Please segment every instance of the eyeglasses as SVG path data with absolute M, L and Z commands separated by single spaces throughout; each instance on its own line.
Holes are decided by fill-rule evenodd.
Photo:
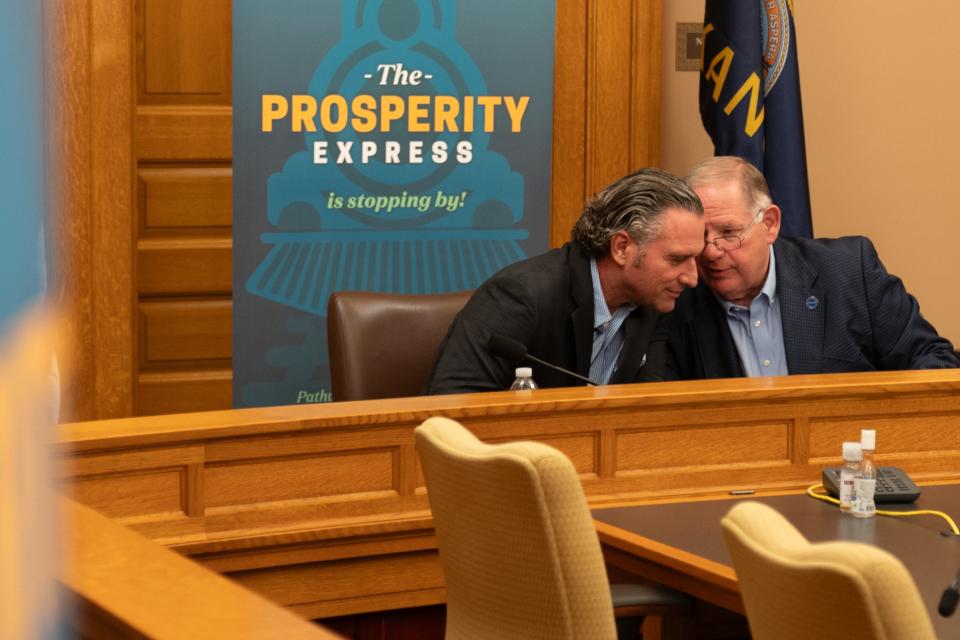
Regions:
M 764 212 L 764 208 L 760 208 L 757 212 L 750 223 L 743 232 L 738 235 L 730 235 L 718 236 L 712 239 L 706 241 L 706 244 L 713 244 L 719 251 L 724 252 L 734 251 L 740 248 L 744 239 L 755 224 L 761 220 Z

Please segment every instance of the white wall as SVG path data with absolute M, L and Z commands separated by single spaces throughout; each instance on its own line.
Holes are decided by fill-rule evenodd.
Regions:
M 676 22 L 703 22 L 704 0 L 666 0 L 662 5 L 662 56 L 661 101 L 661 168 L 682 176 L 694 165 L 705 157 L 713 155 L 713 144 L 700 123 L 698 107 L 699 73 L 694 71 L 675 72 L 676 48 Z

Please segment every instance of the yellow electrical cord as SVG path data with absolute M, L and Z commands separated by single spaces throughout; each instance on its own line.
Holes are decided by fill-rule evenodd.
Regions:
M 877 509 L 875 513 L 879 515 L 899 517 L 926 515 L 933 515 L 941 517 L 946 520 L 955 535 L 960 535 L 960 529 L 952 518 L 944 512 L 933 510 L 901 511 L 890 511 Z M 822 484 L 817 484 L 809 486 L 806 492 L 810 497 L 839 505 L 841 501 L 824 493 L 816 493 L 817 489 L 826 490 Z

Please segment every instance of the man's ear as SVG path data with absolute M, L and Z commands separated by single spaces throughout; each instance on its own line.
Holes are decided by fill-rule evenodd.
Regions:
M 611 236 L 610 241 L 610 254 L 615 263 L 623 267 L 627 261 L 627 254 L 630 247 L 634 244 L 633 240 L 625 230 L 621 230 Z
M 769 245 L 777 239 L 781 225 L 781 210 L 777 205 L 771 204 L 764 212 L 760 223 L 765 227 L 765 238 Z

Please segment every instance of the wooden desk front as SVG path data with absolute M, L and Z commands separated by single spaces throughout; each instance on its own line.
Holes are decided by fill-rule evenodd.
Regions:
M 202 638 L 209 640 L 242 638 L 249 640 L 280 638 L 292 640 L 339 640 L 341 636 L 306 622 L 263 598 L 138 535 L 84 506 L 62 498 L 64 557 L 60 580 L 72 597 L 67 604 L 72 629 L 82 638 L 163 639 Z
M 58 447 L 72 497 L 159 543 L 177 550 L 306 617 L 316 618 L 444 602 L 443 582 L 423 479 L 414 450 L 413 429 L 434 414 L 457 419 L 484 440 L 534 439 L 556 446 L 573 460 L 592 506 L 672 497 L 721 495 L 731 488 L 797 489 L 817 480 L 821 466 L 837 463 L 840 442 L 857 436 L 862 426 L 878 428 L 882 463 L 903 466 L 918 480 L 960 479 L 960 371 L 916 371 L 648 384 L 379 400 L 172 415 L 61 425 Z
M 724 542 L 720 520 L 736 504 L 736 500 L 711 500 L 600 509 L 593 513 L 607 562 L 622 569 L 687 592 L 696 597 L 740 613 L 744 611 L 730 557 Z M 818 542 L 840 539 L 862 541 L 885 549 L 900 559 L 912 574 L 939 638 L 960 637 L 960 616 L 944 620 L 936 611 L 942 591 L 952 581 L 960 563 L 960 537 L 944 537 L 939 533 L 949 529 L 944 519 L 932 516 L 901 518 L 879 516 L 873 519 L 859 519 L 842 513 L 833 505 L 801 494 L 750 498 L 767 504 L 781 513 L 811 541 Z M 945 511 L 955 519 L 960 518 L 960 485 L 922 486 L 922 494 L 917 503 L 889 508 L 897 510 L 934 509 Z

